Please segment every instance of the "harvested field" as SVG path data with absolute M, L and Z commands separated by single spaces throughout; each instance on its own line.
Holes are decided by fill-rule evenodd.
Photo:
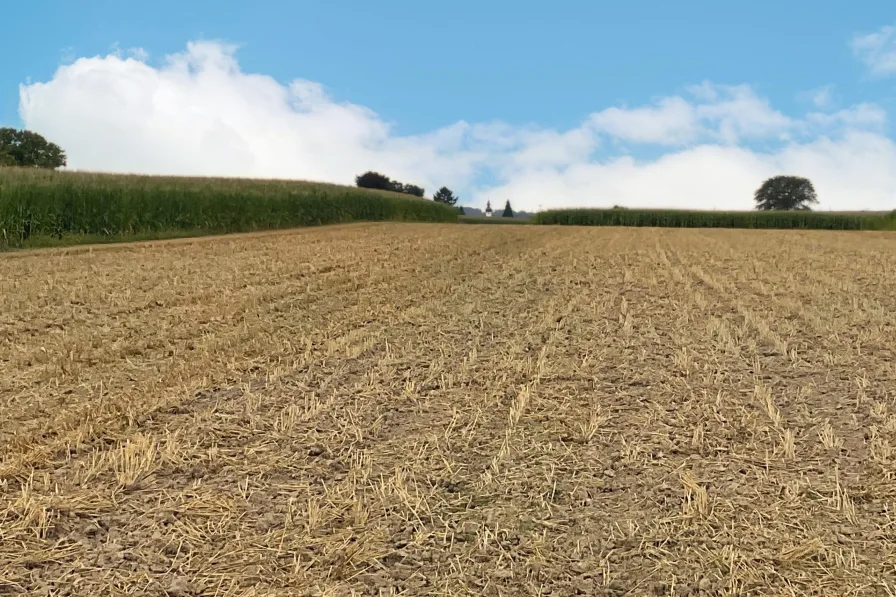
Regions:
M 894 595 L 896 586 L 896 234 L 878 233 L 431 225 L 383 223 L 308 229 L 296 232 L 0 255 L 0 594 L 189 596 L 210 595 Z

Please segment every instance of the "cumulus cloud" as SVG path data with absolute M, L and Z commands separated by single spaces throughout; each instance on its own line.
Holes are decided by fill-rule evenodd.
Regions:
M 191 43 L 185 52 L 168 57 L 161 67 L 152 67 L 135 54 L 124 58 L 117 52 L 104 57 L 83 58 L 58 69 L 51 81 L 22 86 L 20 94 L 20 114 L 27 127 L 43 132 L 68 150 L 71 168 L 125 172 L 295 178 L 349 183 L 361 169 L 381 169 L 402 180 L 432 182 L 439 177 L 467 179 L 478 153 L 456 147 L 467 126 L 460 124 L 424 136 L 399 138 L 391 134 L 389 125 L 364 106 L 332 101 L 319 83 L 298 79 L 285 86 L 268 76 L 241 72 L 234 56 L 235 47 L 216 43 Z
M 760 97 L 748 86 L 720 86 L 706 82 L 690 89 L 693 99 L 689 100 L 679 96 L 663 98 L 653 106 L 632 109 L 612 107 L 592 115 L 589 123 L 598 131 L 630 142 L 669 145 L 683 145 L 702 140 L 709 140 L 725 143 L 736 143 L 744 139 L 774 137 L 785 134 L 793 125 L 790 119 L 772 108 L 767 101 Z
M 854 55 L 865 64 L 872 74 L 884 76 L 896 74 L 896 27 L 886 26 L 873 33 L 855 37 L 852 41 L 851 45 Z
M 639 143 L 650 143 L 668 145 L 681 145 L 692 141 L 701 133 L 701 125 L 695 107 L 680 97 L 669 97 L 661 100 L 654 106 L 630 109 L 615 107 L 608 108 L 591 116 L 590 125 L 597 131 L 627 141 Z
M 753 89 L 746 85 L 737 86 L 716 86 L 712 102 L 698 105 L 697 110 L 700 120 L 708 124 L 715 137 L 723 142 L 734 143 L 746 139 L 777 137 L 784 136 L 793 124 L 790 118 L 771 108 L 768 101 L 758 96 Z M 710 85 L 705 83 L 704 88 Z
M 580 124 L 566 131 L 508 124 L 455 122 L 422 135 L 400 136 L 376 113 L 359 104 L 334 101 L 320 83 L 297 78 L 285 85 L 268 76 L 243 72 L 236 59 L 236 46 L 200 41 L 152 66 L 140 50 L 79 59 L 60 67 L 50 80 L 20 86 L 20 113 L 25 124 L 66 148 L 72 169 L 168 174 L 294 178 L 352 184 L 355 175 L 371 168 L 431 190 L 447 184 L 474 205 L 510 198 L 516 210 L 568 205 L 613 205 L 737 209 L 750 209 L 753 190 L 768 176 L 784 172 L 809 176 L 817 185 L 823 209 L 892 209 L 896 195 L 896 148 L 881 132 L 887 114 L 874 104 L 861 104 L 835 112 L 816 111 L 799 117 L 783 115 L 748 85 L 726 86 L 705 82 L 646 106 L 609 107 L 584 116 Z M 644 149 L 661 154 L 648 160 L 638 159 Z
M 820 209 L 847 210 L 891 210 L 896 206 L 896 146 L 889 139 L 867 132 L 851 132 L 841 139 L 820 138 L 810 143 L 789 145 L 773 152 L 762 153 L 731 145 L 703 145 L 664 155 L 658 159 L 640 162 L 628 156 L 600 162 L 579 162 L 563 170 L 523 172 L 507 183 L 489 189 L 489 196 L 512 199 L 522 205 L 578 207 L 623 205 L 629 207 L 657 207 L 732 210 L 747 210 L 753 208 L 752 195 L 759 182 L 770 176 L 783 173 L 796 173 L 807 176 L 813 181 L 821 201 Z

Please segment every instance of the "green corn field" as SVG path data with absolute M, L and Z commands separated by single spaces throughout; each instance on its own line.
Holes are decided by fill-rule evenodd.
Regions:
M 0 167 L 0 247 L 41 246 L 54 239 L 76 238 L 122 240 L 193 234 L 209 234 L 274 229 L 360 221 L 404 221 L 457 222 L 456 209 L 432 201 L 385 192 L 325 184 L 293 181 L 97 174 Z
M 672 210 L 626 209 L 558 209 L 536 213 L 533 223 L 544 225 L 607 226 L 703 228 L 804 229 L 847 230 L 875 230 L 896 229 L 896 212 L 886 215 L 858 214 L 844 214 L 804 211 L 760 212 L 716 212 Z

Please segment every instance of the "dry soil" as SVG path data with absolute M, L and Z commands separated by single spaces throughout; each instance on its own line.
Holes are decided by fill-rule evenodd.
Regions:
M 866 233 L 366 224 L 283 233 L 0 255 L 0 594 L 190 596 L 261 595 L 895 595 L 896 585 L 896 234 Z

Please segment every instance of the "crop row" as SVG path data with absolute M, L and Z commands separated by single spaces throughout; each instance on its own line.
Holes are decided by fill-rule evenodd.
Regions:
M 533 223 L 545 225 L 609 226 L 705 228 L 805 229 L 850 230 L 879 230 L 896 228 L 896 212 L 886 215 L 844 214 L 804 211 L 709 212 L 703 211 L 629 209 L 559 209 L 536 213 Z
M 95 236 L 123 237 L 163 233 L 200 231 L 206 233 L 248 231 L 361 221 L 411 221 L 456 222 L 456 209 L 431 201 L 384 192 L 307 182 L 92 174 L 0 168 L 0 245 L 21 246 L 38 237 Z

